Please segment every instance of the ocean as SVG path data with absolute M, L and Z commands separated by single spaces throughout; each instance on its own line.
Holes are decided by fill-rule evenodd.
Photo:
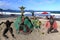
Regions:
M 42 12 L 34 12 L 34 16 L 39 17 L 51 16 L 52 15 L 53 16 L 54 14 L 55 18 L 60 18 L 60 14 L 58 13 L 52 13 L 48 12 L 48 14 L 42 14 Z M 21 15 L 21 13 L 17 13 L 11 12 L 3 12 L 1 16 L 0 14 L 0 18 L 9 17 L 16 17 Z M 32 16 L 32 13 L 30 12 L 26 12 L 25 11 L 24 16 Z M 1 15 L 1 11 L 0 13 Z

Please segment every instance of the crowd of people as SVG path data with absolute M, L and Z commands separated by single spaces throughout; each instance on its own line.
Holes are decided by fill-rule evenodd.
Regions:
M 20 31 L 23 31 L 24 33 L 31 33 L 35 27 L 38 30 L 39 33 L 39 30 L 41 28 L 42 22 L 40 21 L 36 17 L 33 17 L 31 20 L 28 17 L 25 17 L 23 16 L 21 17 L 21 23 L 19 23 L 19 33 Z M 57 23 L 56 20 L 54 20 L 54 18 L 51 16 L 50 19 L 45 23 L 45 27 L 48 29 L 47 32 L 49 34 L 49 33 L 58 32 L 57 28 L 58 26 L 57 26 Z M 12 23 L 14 23 L 14 22 L 10 22 L 8 19 L 6 22 L 1 22 L 0 25 L 4 23 L 6 25 L 6 28 L 4 29 L 3 34 L 4 37 L 9 38 L 6 34 L 9 30 L 13 38 L 15 38 L 14 34 L 13 34 L 13 28 L 12 27 L 10 27 Z M 28 24 L 30 24 L 30 26 Z M 26 28 L 24 29 L 24 28 Z M 24 31 L 25 30 L 25 31 Z

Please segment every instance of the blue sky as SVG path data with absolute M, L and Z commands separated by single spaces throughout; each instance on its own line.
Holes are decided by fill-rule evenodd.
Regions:
M 60 0 L 0 0 L 0 8 L 4 9 L 8 9 L 19 10 L 19 7 L 24 6 L 26 7 L 25 10 L 41 10 L 50 11 L 48 10 L 53 11 L 60 11 Z

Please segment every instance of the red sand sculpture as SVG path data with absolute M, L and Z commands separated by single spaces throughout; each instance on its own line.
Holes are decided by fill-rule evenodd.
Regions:
M 58 32 L 57 29 L 58 28 L 57 23 L 51 15 L 49 22 L 48 20 L 46 23 L 46 25 L 45 25 L 48 30 L 47 31 L 48 33 L 53 31 L 51 30 L 55 30 L 52 32 Z M 51 25 L 51 18 L 53 22 Z

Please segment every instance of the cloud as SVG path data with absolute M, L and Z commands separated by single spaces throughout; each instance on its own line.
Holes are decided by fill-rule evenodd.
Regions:
M 9 4 L 3 1 L 0 1 L 0 6 L 5 6 L 9 5 Z
M 7 2 L 3 1 L 0 1 L 0 8 L 5 9 L 9 9 L 11 4 Z
M 35 1 L 35 3 L 44 4 L 48 4 L 46 3 L 51 4 L 56 2 L 56 0 L 55 0 L 29 0 L 34 3 Z
M 46 3 L 55 3 L 57 1 L 55 0 L 46 0 Z
M 20 5 L 21 7 L 21 0 L 11 0 L 13 1 L 9 0 L 6 1 L 0 0 L 0 8 L 5 9 L 17 9 Z

